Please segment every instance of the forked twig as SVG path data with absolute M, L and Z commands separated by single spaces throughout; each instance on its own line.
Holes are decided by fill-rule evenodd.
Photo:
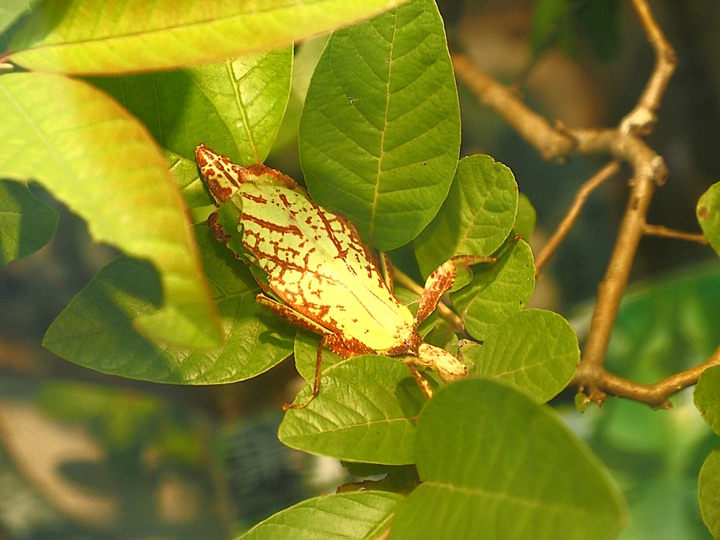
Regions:
M 720 347 L 718 347 L 708 360 L 701 364 L 670 376 L 654 384 L 646 384 L 630 381 L 609 372 L 601 368 L 594 373 L 595 384 L 606 393 L 603 399 L 609 394 L 645 403 L 656 408 L 669 408 L 673 405 L 667 400 L 670 396 L 696 383 L 703 372 L 711 367 L 720 365 Z M 597 397 L 589 397 L 587 399 L 595 401 Z
M 705 243 L 704 237 L 647 224 L 646 216 L 656 186 L 664 184 L 668 172 L 662 157 L 652 150 L 641 137 L 651 131 L 656 119 L 656 112 L 676 66 L 676 55 L 653 16 L 646 0 L 632 0 L 632 4 L 656 54 L 655 67 L 636 105 L 615 129 L 571 129 L 559 124 L 553 125 L 522 103 L 516 94 L 485 73 L 465 55 L 453 55 L 453 62 L 458 78 L 477 94 L 478 99 L 504 119 L 546 159 L 559 161 L 572 154 L 606 154 L 618 161 L 628 163 L 632 170 L 630 194 L 615 245 L 604 278 L 599 286 L 597 300 L 582 358 L 572 383 L 586 393 L 588 399 L 600 404 L 611 394 L 633 399 L 658 407 L 668 406 L 667 397 L 696 382 L 701 373 L 709 367 L 720 363 L 720 349 L 705 363 L 667 378 L 653 385 L 634 382 L 610 373 L 603 366 L 611 333 L 641 239 L 646 234 L 658 235 Z M 570 229 L 589 194 L 616 171 L 617 163 L 610 163 L 581 187 L 567 215 L 538 259 L 537 267 L 538 274 Z
M 643 135 L 650 134 L 657 118 L 656 113 L 668 84 L 675 70 L 677 63 L 677 57 L 673 48 L 667 40 L 656 21 L 646 0 L 632 0 L 633 6 L 650 42 L 654 49 L 656 57 L 656 63 L 652 74 L 634 109 L 624 118 L 620 125 L 620 129 L 625 132 L 632 132 Z

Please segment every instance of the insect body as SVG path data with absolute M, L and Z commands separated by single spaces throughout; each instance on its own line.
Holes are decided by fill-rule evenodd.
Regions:
M 264 292 L 256 297 L 258 301 L 293 324 L 322 335 L 318 358 L 313 395 L 318 394 L 321 350 L 324 345 L 344 357 L 370 353 L 402 358 L 409 366 L 426 394 L 430 394 L 429 384 L 418 374 L 417 366 L 430 367 L 446 382 L 465 376 L 466 367 L 449 352 L 423 342 L 417 331 L 418 326 L 435 308 L 440 298 L 452 285 L 456 272 L 452 260 L 437 269 L 428 279 L 415 317 L 393 294 L 370 253 L 351 224 L 342 217 L 317 206 L 294 180 L 261 164 L 245 167 L 239 166 L 201 144 L 196 149 L 196 159 L 204 180 L 216 202 L 218 211 L 210 216 L 209 223 L 214 235 L 248 265 Z

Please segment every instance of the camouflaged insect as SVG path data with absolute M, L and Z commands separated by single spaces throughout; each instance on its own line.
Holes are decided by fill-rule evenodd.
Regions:
M 415 318 L 395 296 L 354 227 L 342 217 L 319 207 L 293 179 L 261 164 L 243 168 L 201 144 L 195 150 L 198 167 L 218 209 L 208 220 L 213 234 L 247 264 L 264 292 L 256 297 L 257 301 L 291 323 L 322 335 L 312 397 L 318 394 L 322 346 L 326 346 L 345 358 L 370 353 L 403 359 L 426 394 L 431 395 L 429 384 L 417 371 L 418 366 L 433 368 L 445 382 L 466 376 L 466 367 L 449 352 L 424 342 L 418 334 L 418 325 L 434 311 L 440 298 L 454 283 L 455 265 L 451 260 L 442 265 L 428 277 Z

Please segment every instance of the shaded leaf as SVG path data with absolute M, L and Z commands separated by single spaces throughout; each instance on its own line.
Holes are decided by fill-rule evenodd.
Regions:
M 37 73 L 13 73 L 0 77 L 0 137 L 4 142 L 4 150 L 0 157 L 0 176 L 18 179 L 33 179 L 42 184 L 56 197 L 86 220 L 91 234 L 96 240 L 106 242 L 133 256 L 150 260 L 158 270 L 163 291 L 163 302 L 159 310 L 143 315 L 134 322 L 146 335 L 161 342 L 204 347 L 216 345 L 221 341 L 219 323 L 200 265 L 193 234 L 186 218 L 186 207 L 161 154 L 146 130 L 112 99 L 86 83 L 57 76 Z
M 313 334 L 306 331 L 298 330 L 295 339 L 293 351 L 294 355 L 296 368 L 298 372 L 305 381 L 312 384 L 315 376 L 317 360 L 317 353 L 321 338 L 319 335 Z M 326 348 L 322 349 L 322 369 L 323 371 L 333 365 L 344 360 L 341 356 Z
M 194 160 L 194 150 L 200 141 L 239 164 L 246 165 L 264 161 L 276 137 L 288 100 L 292 62 L 292 48 L 288 47 L 273 51 L 249 55 L 214 64 L 172 72 L 93 78 L 91 82 L 116 98 L 146 126 L 162 146 L 188 159 Z
M 307 187 L 316 202 L 345 216 L 356 224 L 362 237 L 380 250 L 394 249 L 412 240 L 430 221 L 447 195 L 459 152 L 460 130 L 457 92 L 442 21 L 432 0 L 417 0 L 364 23 L 334 32 L 328 42 L 311 81 L 300 122 L 299 135 L 301 161 Z
M 37 4 L 39 0 L 4 0 L 2 4 L 0 4 L 0 32 L 6 29 L 11 25 L 24 13 L 30 11 L 33 5 Z
M 615 537 L 625 521 L 624 506 L 618 490 L 599 461 L 569 430 L 550 408 L 538 405 L 525 395 L 496 382 L 482 379 L 458 381 L 439 390 L 423 411 L 419 420 L 415 452 L 421 484 L 398 508 L 393 522 L 390 539 L 395 540 L 424 538 L 443 539 L 471 538 L 478 539 L 535 539 L 582 538 L 586 540 L 610 539 Z
M 133 319 L 150 311 L 161 301 L 161 292 L 157 274 L 149 264 L 122 256 L 101 270 L 58 316 L 45 334 L 43 345 L 56 354 L 79 365 L 105 373 L 162 383 L 189 384 L 213 384 L 234 382 L 254 377 L 278 364 L 291 353 L 292 334 L 280 320 L 257 304 L 255 297 L 259 289 L 242 264 L 217 243 L 205 226 L 200 226 L 198 236 L 204 265 L 222 321 L 222 328 L 228 338 L 221 347 L 197 351 L 157 345 L 136 331 L 132 323 Z
M 27 20 L 10 42 L 11 61 L 32 70 L 81 74 L 114 74 L 161 70 L 221 61 L 225 59 L 287 45 L 293 41 L 371 16 L 397 4 L 392 0 L 305 0 L 300 2 L 284 0 L 267 0 L 263 2 L 192 2 L 180 7 L 174 0 L 163 0 L 147 3 L 106 0 L 53 0 L 41 4 Z
M 19 259 L 36 251 L 48 243 L 53 236 L 58 219 L 57 212 L 34 197 L 27 187 L 21 183 L 8 181 L 0 181 L 0 267 L 15 259 Z
M 530 40 L 534 54 L 538 55 L 557 42 L 569 55 L 574 52 L 574 32 L 571 24 L 574 0 L 538 0 L 533 7 L 533 16 Z
M 621 23 L 623 14 L 619 0 L 583 0 L 578 15 L 578 25 L 591 46 L 593 51 L 598 58 L 606 62 L 616 59 L 621 49 Z

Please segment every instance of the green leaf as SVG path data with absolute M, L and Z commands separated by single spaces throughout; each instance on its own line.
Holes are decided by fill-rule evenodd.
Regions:
M 314 382 L 317 360 L 317 353 L 321 338 L 320 336 L 306 331 L 298 330 L 295 339 L 293 352 L 297 371 L 305 381 L 312 384 Z M 341 356 L 326 348 L 322 349 L 322 369 L 323 371 L 335 364 L 344 360 Z
M 380 250 L 394 249 L 411 241 L 433 218 L 447 194 L 457 162 L 460 139 L 458 98 L 442 20 L 432 0 L 417 0 L 364 23 L 334 32 L 328 42 L 311 81 L 300 122 L 299 139 L 301 162 L 308 188 L 315 201 L 342 214 L 356 224 L 362 237 Z
M 574 48 L 574 32 L 571 24 L 574 0 L 538 0 L 535 4 L 533 10 L 533 16 L 530 40 L 534 54 L 538 55 L 557 42 L 568 53 L 572 53 Z
M 501 324 L 487 337 L 482 345 L 472 345 L 462 349 L 463 359 L 474 362 L 477 374 L 483 377 L 500 380 L 524 392 L 540 403 L 546 402 L 555 396 L 566 387 L 573 375 L 580 358 L 579 346 L 574 330 L 564 318 L 553 312 L 535 309 L 514 313 Z
M 152 71 L 217 62 L 244 54 L 266 50 L 290 44 L 294 40 L 314 35 L 371 16 L 397 4 L 394 0 L 267 0 L 263 2 L 195 2 L 179 5 L 173 0 L 159 0 L 149 4 L 140 2 L 119 2 L 112 0 L 64 0 L 42 3 L 27 20 L 10 42 L 10 61 L 32 70 L 81 74 L 114 74 Z
M 514 227 L 515 231 L 524 239 L 529 240 L 535 228 L 536 222 L 536 212 L 534 208 L 526 195 L 520 193 L 518 201 L 518 210 L 516 220 Z
M 699 199 L 696 212 L 698 221 L 708 241 L 715 251 L 720 255 L 720 182 L 712 185 Z
M 14 73 L 0 77 L 0 137 L 4 142 L 4 150 L 0 156 L 0 176 L 17 179 L 34 179 L 47 188 L 53 195 L 86 220 L 91 234 L 96 240 L 106 242 L 133 256 L 150 260 L 159 272 L 163 293 L 162 309 L 139 317 L 135 322 L 139 329 L 154 340 L 188 346 L 206 347 L 219 345 L 221 338 L 219 323 L 200 265 L 193 234 L 186 217 L 186 207 L 161 154 L 146 130 L 112 99 L 86 83 L 57 76 L 37 73 Z
M 700 472 L 698 480 L 698 488 L 700 508 L 703 520 L 713 537 L 714 538 L 720 538 L 720 449 L 715 449 L 706 459 Z
M 472 280 L 469 285 L 451 295 L 452 301 L 463 321 L 467 332 L 476 340 L 484 340 L 494 328 L 512 314 L 524 308 L 532 294 L 535 282 L 535 269 L 531 249 L 524 240 L 510 242 L 509 248 L 497 262 L 474 266 Z
M 210 213 L 215 212 L 215 207 L 204 183 L 199 176 L 196 163 L 166 150 L 164 154 L 171 173 L 191 213 L 192 223 L 196 224 L 200 223 L 205 224 Z
M 517 184 L 510 169 L 486 155 L 467 156 L 459 161 L 450 192 L 437 216 L 415 241 L 415 253 L 422 273 L 425 277 L 445 261 L 456 255 L 478 255 L 489 256 L 501 246 L 512 229 L 517 214 L 518 198 Z
M 278 438 L 286 445 L 309 453 L 329 456 L 344 460 L 393 465 L 407 464 L 414 462 L 412 453 L 415 431 L 415 419 L 425 400 L 408 368 L 401 360 L 373 355 L 364 355 L 346 360 L 323 372 L 319 394 L 305 408 L 288 410 L 279 430 Z M 296 403 L 306 402 L 310 395 L 310 385 L 296 397 Z
M 4 0 L 2 4 L 0 4 L 0 32 L 6 29 L 11 25 L 25 12 L 29 12 L 34 4 L 37 4 L 38 0 Z
M 17 182 L 5 181 L 0 181 L 0 268 L 15 259 L 19 259 L 36 251 L 45 245 L 53 236 L 58 220 L 57 212 L 34 197 L 26 185 Z
M 109 374 L 161 383 L 190 384 L 214 384 L 234 382 L 254 377 L 272 368 L 288 356 L 292 346 L 292 332 L 277 318 L 257 304 L 255 297 L 259 289 L 242 264 L 212 237 L 206 226 L 200 226 L 198 236 L 204 266 L 221 316 L 223 332 L 229 337 L 222 347 L 198 351 L 157 345 L 136 331 L 132 324 L 133 319 L 152 310 L 162 299 L 157 273 L 145 262 L 121 257 L 101 270 L 58 316 L 46 333 L 43 345 L 56 354 L 79 365 Z
M 350 539 L 367 540 L 385 538 L 395 507 L 404 498 L 398 494 L 376 491 L 365 491 L 330 495 L 306 500 L 274 515 L 257 525 L 237 539 L 248 540 L 316 540 L 321 538 L 325 540 L 346 540 Z
M 186 158 L 194 160 L 194 150 L 200 141 L 239 164 L 246 165 L 264 161 L 276 137 L 288 100 L 292 62 L 292 48 L 287 47 L 273 51 L 249 55 L 215 64 L 186 69 L 174 72 L 93 78 L 93 83 L 116 98 L 147 127 L 162 146 Z
M 694 400 L 696 406 L 703 416 L 705 420 L 712 428 L 714 432 L 720 435 L 720 366 L 715 366 L 704 371 L 701 376 L 694 390 Z
M 251 378 L 275 366 L 290 354 L 292 346 L 292 331 L 279 319 L 256 303 L 255 296 L 260 290 L 247 268 L 211 235 L 205 222 L 210 198 L 206 192 L 194 163 L 177 156 L 170 155 L 171 171 L 191 210 L 206 209 L 196 230 L 198 245 L 213 297 L 217 303 L 227 341 L 219 348 L 192 352 L 182 348 L 158 346 L 137 332 L 131 324 L 133 319 L 152 309 L 162 298 L 157 273 L 148 263 L 121 257 L 103 269 L 73 300 L 57 318 L 45 334 L 44 345 L 60 356 L 80 365 L 106 373 L 163 383 L 198 384 L 212 384 L 232 382 Z
M 525 395 L 494 381 L 480 379 L 458 381 L 439 390 L 423 411 L 419 419 L 415 453 L 421 484 L 398 508 L 392 527 L 391 540 L 426 538 L 443 539 L 469 538 L 478 539 L 542 539 L 578 538 L 597 540 L 614 538 L 623 525 L 625 513 L 620 494 L 600 462 L 570 431 L 550 408 L 538 405 Z

